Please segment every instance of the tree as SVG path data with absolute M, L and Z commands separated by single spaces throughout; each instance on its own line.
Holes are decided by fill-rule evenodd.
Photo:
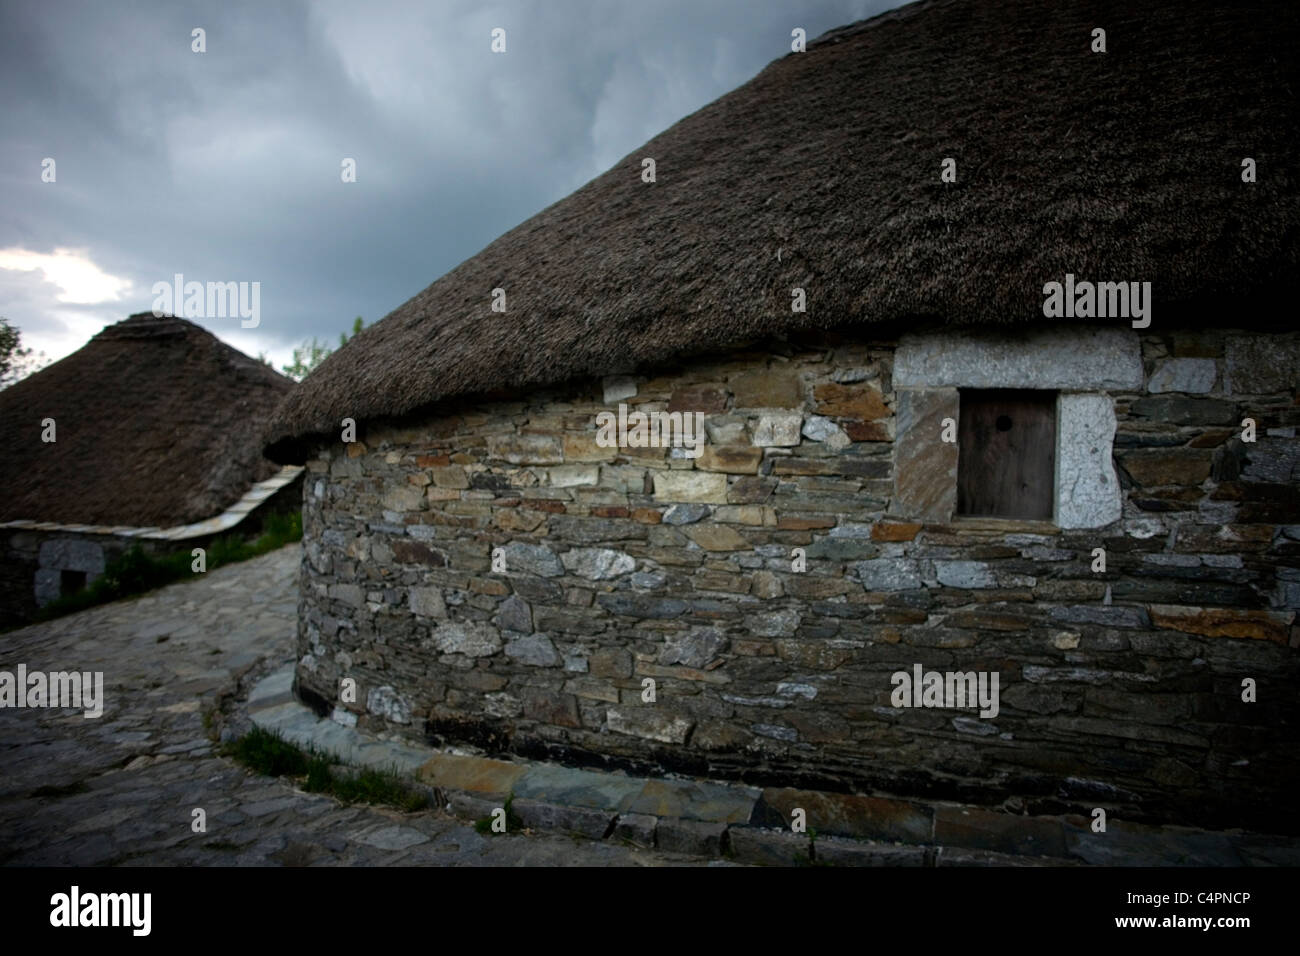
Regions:
M 345 332 L 340 334 L 340 348 L 348 342 L 350 338 L 355 337 L 363 329 L 363 320 L 361 316 L 357 316 L 354 320 L 351 337 Z
M 317 368 L 334 351 L 313 336 L 310 340 L 305 340 L 302 346 L 293 350 L 293 360 L 291 364 L 281 367 L 284 373 L 296 381 L 300 381 Z M 351 337 L 346 331 L 340 334 L 340 348 L 346 345 L 348 341 L 362 330 L 364 324 L 362 316 L 357 316 L 353 321 Z
M 10 324 L 6 318 L 0 316 L 0 388 L 7 387 L 48 364 L 44 352 L 34 353 L 32 348 L 21 348 L 21 331 Z

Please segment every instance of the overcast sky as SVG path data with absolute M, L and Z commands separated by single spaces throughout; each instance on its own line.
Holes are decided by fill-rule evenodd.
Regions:
M 895 0 L 437 0 L 413 2 L 67 2 L 0 4 L 0 75 L 5 103 L 0 132 L 0 314 L 23 331 L 23 341 L 57 359 L 77 349 L 105 325 L 153 307 L 152 285 L 181 273 L 187 281 L 260 282 L 261 325 L 245 330 L 237 318 L 195 320 L 249 355 L 264 351 L 282 365 L 295 344 L 314 334 L 334 341 L 358 314 L 373 323 L 506 231 L 577 188 L 681 118 L 744 82 L 789 50 L 791 29 L 802 26 L 809 37 L 900 4 Z M 356 183 L 341 182 L 343 159 L 356 160 Z M 506 30 L 504 55 L 490 50 L 495 27 Z M 192 51 L 195 27 L 205 30 L 206 53 Z M 54 159 L 54 182 L 41 181 L 46 158 Z

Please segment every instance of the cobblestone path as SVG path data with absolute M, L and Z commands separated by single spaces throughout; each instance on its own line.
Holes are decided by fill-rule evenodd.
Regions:
M 440 810 L 406 814 L 381 808 L 345 806 L 330 797 L 299 792 L 286 782 L 255 775 L 217 754 L 204 728 L 203 714 L 243 676 L 293 658 L 300 547 L 293 545 L 252 561 L 213 570 L 198 581 L 174 585 L 141 597 L 0 635 L 0 670 L 104 672 L 104 713 L 97 720 L 68 709 L 0 708 L 0 865 L 667 865 L 699 861 L 625 846 L 546 834 L 485 836 Z M 191 831 L 194 809 L 206 812 L 206 833 Z

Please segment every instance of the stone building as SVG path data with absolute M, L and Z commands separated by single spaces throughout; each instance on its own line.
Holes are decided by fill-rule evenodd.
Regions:
M 285 400 L 268 434 L 268 455 L 306 466 L 297 694 L 338 719 L 431 741 L 600 766 L 1084 813 L 1100 805 L 1126 818 L 1293 831 L 1300 632 L 1299 337 L 1286 320 L 1297 286 L 1296 8 L 1258 5 L 982 3 L 935 0 L 833 31 L 673 127 L 582 188 L 505 235 L 363 333 Z M 704 446 L 647 447 L 636 414 L 703 416 Z M 993 687 L 994 706 L 964 705 L 950 691 Z
M 142 313 L 105 328 L 78 351 L 0 392 L 0 545 L 0 628 L 29 621 L 37 608 L 96 579 L 109 561 L 137 543 L 148 551 L 163 552 L 201 547 L 223 532 L 296 498 L 300 466 L 279 467 L 261 454 L 260 435 L 272 410 L 292 387 L 292 381 L 185 320 Z

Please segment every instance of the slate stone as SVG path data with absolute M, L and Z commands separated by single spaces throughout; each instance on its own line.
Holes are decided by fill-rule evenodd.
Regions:
M 630 813 L 619 814 L 615 824 L 613 838 L 618 840 L 625 841 L 644 848 L 654 847 L 657 824 L 657 818 L 650 815 Z
M 1209 608 L 1178 606 L 1152 605 L 1149 610 L 1152 623 L 1155 627 L 1211 637 L 1220 637 L 1265 640 L 1284 646 L 1288 644 L 1290 627 L 1296 617 L 1295 612 L 1287 611 L 1248 610 L 1231 608 Z
M 708 505 L 696 503 L 686 503 L 671 505 L 663 514 L 663 523 L 671 525 L 682 525 L 694 523 L 708 516 L 712 512 Z
M 624 552 L 600 548 L 575 548 L 561 555 L 562 564 L 573 574 L 593 580 L 606 580 L 616 578 L 636 569 L 636 560 Z
M 520 819 L 526 828 L 545 831 L 576 834 L 591 840 L 602 840 L 611 829 L 615 815 L 609 811 L 567 806 L 555 805 L 525 798 L 517 798 L 512 803 L 512 810 Z
M 765 828 L 732 826 L 727 833 L 731 855 L 736 861 L 755 865 L 788 866 L 804 865 L 811 861 L 811 849 L 809 835 Z
M 791 447 L 800 445 L 803 416 L 797 412 L 786 414 L 769 414 L 760 416 L 755 426 L 752 441 L 753 446 L 772 447 Z
M 551 692 L 539 689 L 531 689 L 522 696 L 522 709 L 525 717 L 549 725 L 576 729 L 582 726 L 576 698 L 573 694 Z
M 654 496 L 658 501 L 709 503 L 727 503 L 727 475 L 722 473 L 690 471 L 659 471 L 654 476 Z
M 857 385 L 825 384 L 817 386 L 814 390 L 814 396 L 818 413 L 825 416 L 848 418 L 861 421 L 874 421 L 889 416 L 889 411 L 879 390 L 869 386 Z
M 1172 448 L 1160 450 L 1137 450 L 1124 453 L 1120 460 L 1121 465 L 1137 484 L 1143 487 L 1180 486 L 1197 486 L 1209 476 L 1212 456 L 1208 450 L 1184 448 Z
M 924 847 L 896 846 L 861 841 L 839 836 L 822 836 L 820 831 L 813 846 L 814 862 L 819 865 L 847 867 L 921 867 L 927 866 L 927 851 Z
M 727 828 L 727 823 L 697 821 L 674 818 L 658 819 L 656 830 L 656 845 L 661 851 L 699 856 L 720 856 Z
M 1075 624 L 1090 624 L 1115 628 L 1149 628 L 1151 623 L 1146 611 L 1137 607 L 1111 606 L 1072 606 L 1070 607 L 1053 607 L 1050 612 L 1050 619 L 1056 622 Z
M 728 384 L 733 395 L 735 408 L 795 408 L 803 405 L 802 387 L 795 372 L 782 369 L 760 368 L 741 372 L 733 376 Z
M 756 475 L 763 458 L 763 448 L 734 445 L 704 445 L 696 462 L 696 468 L 706 471 L 743 475 Z
M 977 589 L 995 587 L 997 582 L 988 564 L 974 561 L 935 561 L 936 575 L 940 583 L 946 587 L 969 589 Z
M 910 843 L 925 843 L 930 841 L 934 811 L 928 806 L 895 799 L 786 788 L 768 788 L 763 791 L 761 801 L 756 805 L 753 820 L 770 825 L 778 823 L 789 827 L 795 808 L 804 809 L 808 826 L 822 833 Z
M 587 545 L 616 540 L 643 539 L 647 538 L 647 526 L 639 522 L 623 518 L 606 518 L 563 515 L 554 515 L 548 520 L 551 538 L 574 544 Z
M 482 657 L 494 655 L 501 650 L 501 634 L 490 625 L 480 622 L 454 622 L 438 626 L 433 633 L 433 640 L 439 650 L 447 654 L 464 654 L 471 657 Z
M 747 617 L 747 625 L 751 634 L 762 637 L 792 637 L 800 624 L 801 616 L 799 611 L 792 609 L 784 609 L 779 611 L 753 614 Z
M 1212 390 L 1216 376 L 1216 362 L 1211 358 L 1175 358 L 1161 362 L 1152 374 L 1148 382 L 1147 390 L 1153 394 L 1170 392 L 1181 393 L 1207 393 Z
M 880 558 L 858 562 L 853 566 L 854 570 L 866 591 L 895 591 L 919 588 L 922 584 L 918 561 L 911 559 Z
M 668 405 L 668 412 L 700 412 L 711 415 L 724 412 L 727 404 L 727 391 L 719 385 L 709 385 L 705 384 L 683 387 L 674 389 Z M 715 440 L 711 434 L 710 440 Z
M 507 574 L 532 574 L 544 577 L 556 577 L 564 574 L 564 568 L 560 560 L 553 551 L 543 545 L 535 545 L 514 541 L 503 547 L 506 570 Z
M 1226 425 L 1235 423 L 1237 412 L 1235 403 L 1215 399 L 1163 396 L 1142 398 L 1131 403 L 1130 412 L 1134 416 L 1175 425 Z
M 539 667 L 551 667 L 558 666 L 561 660 L 551 640 L 544 634 L 532 634 L 512 639 L 506 643 L 504 650 L 506 656 L 528 665 Z
M 806 558 L 842 562 L 861 561 L 872 558 L 879 554 L 881 548 L 867 540 L 861 540 L 849 538 L 831 538 L 821 538 L 805 548 Z
M 411 827 L 397 826 L 386 826 L 351 835 L 354 841 L 385 850 L 401 850 L 428 842 L 430 838 L 425 834 Z
M 685 613 L 687 606 L 684 601 L 673 598 L 658 598 L 651 596 L 620 593 L 596 595 L 596 602 L 614 614 L 630 617 L 643 618 L 675 618 Z
M 509 435 L 491 435 L 487 437 L 488 455 L 492 458 L 506 461 L 512 464 L 561 464 L 564 460 L 563 449 L 559 438 L 547 435 Z
M 704 627 L 695 627 L 686 632 L 668 635 L 665 639 L 663 648 L 658 656 L 657 661 L 660 665 L 671 665 L 678 664 L 697 669 L 702 668 L 711 661 L 728 646 L 728 638 L 716 628 Z
M 502 601 L 498 611 L 497 624 L 500 629 L 526 634 L 531 633 L 533 629 L 532 611 L 528 603 L 515 593 Z
M 955 389 L 907 389 L 896 392 L 897 440 L 895 444 L 895 496 L 890 510 L 903 519 L 948 521 L 956 509 L 958 444 L 941 441 L 944 418 L 959 419 L 959 392 Z
M 392 541 L 392 551 L 394 560 L 400 564 L 415 564 L 433 567 L 445 567 L 447 563 L 445 555 L 435 551 L 422 542 L 401 538 Z
M 437 618 L 447 618 L 447 610 L 442 596 L 441 589 L 434 587 L 413 587 L 408 590 L 410 608 L 413 614 L 424 617 Z
M 391 686 L 381 686 L 371 690 L 367 697 L 367 709 L 370 713 L 378 715 L 396 723 L 403 724 L 411 723 L 411 709 L 409 703 Z
M 934 826 L 934 841 L 941 845 L 1037 856 L 1063 857 L 1067 855 L 1064 831 L 1060 820 L 992 812 L 970 807 L 938 806 L 935 811 Z
M 669 744 L 683 745 L 695 723 L 691 719 L 672 715 L 660 710 L 652 709 L 654 704 L 640 707 L 610 707 L 607 712 L 607 722 L 610 731 Z

